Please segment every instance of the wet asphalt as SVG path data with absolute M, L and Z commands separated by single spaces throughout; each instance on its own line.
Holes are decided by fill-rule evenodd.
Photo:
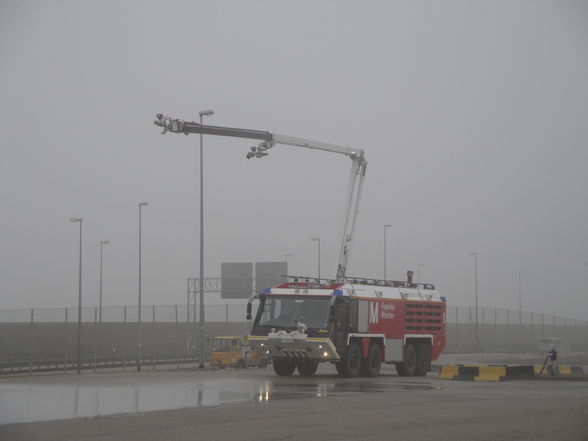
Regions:
M 221 406 L 252 402 L 265 402 L 306 398 L 340 397 L 349 395 L 379 393 L 396 390 L 428 390 L 436 386 L 426 378 L 400 379 L 392 366 L 384 366 L 381 377 L 349 379 L 339 377 L 332 366 L 326 365 L 320 368 L 315 377 L 304 377 L 297 375 L 290 377 L 276 377 L 271 367 L 264 369 L 252 368 L 245 370 L 228 369 L 215 371 L 208 369 L 168 370 L 133 372 L 109 372 L 94 374 L 82 374 L 23 376 L 0 379 L 0 424 L 45 421 L 186 408 Z M 393 382 L 386 377 L 398 377 Z
M 215 371 L 194 369 L 123 372 L 47 375 L 0 378 L 0 441 L 164 441 L 274 441 L 278 440 L 311 441 L 372 441 L 377 440 L 494 441 L 499 440 L 552 441 L 588 441 L 588 381 L 532 381 L 518 380 L 494 383 L 439 380 L 433 373 L 426 377 L 398 377 L 393 366 L 385 366 L 380 377 L 347 379 L 338 377 L 333 366 L 325 365 L 313 377 L 276 377 L 271 369 L 223 370 Z

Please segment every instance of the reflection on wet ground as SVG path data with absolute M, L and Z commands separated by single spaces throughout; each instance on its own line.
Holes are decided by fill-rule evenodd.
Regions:
M 403 381 L 397 378 L 381 379 L 342 379 L 338 377 L 284 378 L 276 377 L 268 371 L 265 375 L 247 375 L 225 372 L 220 379 L 213 373 L 175 376 L 162 373 L 140 377 L 141 373 L 132 377 L 119 374 L 101 375 L 80 380 L 71 377 L 55 378 L 48 382 L 22 379 L 0 382 L 0 424 L 110 415 L 115 414 L 198 407 L 218 406 L 251 402 L 268 402 L 274 400 L 337 396 L 368 393 L 379 393 L 396 390 L 426 390 L 435 388 L 429 381 Z

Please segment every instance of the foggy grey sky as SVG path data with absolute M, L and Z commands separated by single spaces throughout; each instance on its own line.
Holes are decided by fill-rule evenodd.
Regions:
M 160 133 L 151 123 L 157 112 L 194 121 L 201 109 L 215 109 L 211 124 L 257 129 L 363 148 L 369 163 L 348 275 L 383 277 L 383 224 L 389 224 L 388 276 L 399 279 L 423 262 L 422 280 L 434 283 L 452 306 L 473 304 L 474 262 L 468 252 L 479 252 L 479 305 L 518 308 L 518 272 L 523 270 L 523 309 L 588 319 L 588 1 L 419 1 L 318 1 L 168 1 L 3 1 L 0 5 L 0 250 L 0 309 L 77 305 L 78 226 L 69 222 L 70 216 L 84 217 L 84 304 L 98 303 L 99 240 L 111 240 L 104 250 L 104 304 L 109 305 L 137 304 L 138 201 L 149 201 L 143 212 L 143 304 L 184 304 L 187 276 L 198 276 L 199 137 Z M 350 160 L 328 153 L 278 146 L 261 160 L 245 160 L 250 141 L 209 136 L 205 138 L 205 276 L 219 276 L 221 262 L 282 260 L 288 251 L 291 274 L 316 275 L 316 245 L 310 237 L 321 236 L 322 276 L 335 277 Z

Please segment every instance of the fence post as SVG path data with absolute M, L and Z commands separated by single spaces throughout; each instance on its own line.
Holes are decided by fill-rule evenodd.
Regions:
M 67 334 L 68 328 L 68 309 L 66 306 L 65 310 L 65 314 L 64 333 L 64 374 L 65 374 L 67 370 L 68 358 L 68 332 Z
M 32 375 L 33 366 L 34 348 L 34 309 L 31 309 L 30 314 L 30 337 L 29 370 L 29 374 Z
M 455 332 L 456 338 L 455 336 L 456 342 L 459 346 L 459 334 L 458 329 L 459 331 L 458 316 L 458 306 L 454 307 L 456 308 L 455 327 Z
M 96 336 L 97 316 L 97 307 L 94 307 L 94 316 L 93 337 L 93 348 L 94 352 L 93 369 L 93 373 L 96 373 L 97 357 L 97 345 Z
M 510 328 L 510 322 L 509 311 L 510 311 L 507 307 L 506 312 L 506 337 L 505 345 L 507 345 L 507 342 L 510 340 L 509 337 L 511 333 Z M 509 350 L 510 350 L 510 348 L 506 349 Z
M 529 313 L 531 314 L 531 348 L 533 347 L 534 339 L 534 331 L 533 316 L 533 312 Z
M 179 339 L 178 318 L 178 305 L 175 305 L 175 329 L 176 349 L 176 353 L 177 369 L 179 369 L 180 365 L 179 356 L 180 358 L 179 347 Z
M 229 320 L 229 306 L 227 303 L 225 306 L 225 331 L 228 336 Z
M 155 345 L 155 337 L 156 333 L 155 324 L 155 305 L 153 305 L 152 308 L 152 370 L 155 370 L 155 358 L 156 354 Z
M 575 318 L 574 320 L 574 324 L 573 341 L 573 347 L 576 348 L 577 348 L 578 345 L 577 344 L 576 333 L 577 329 L 577 322 Z
M 129 346 L 128 342 L 127 321 L 127 306 L 125 305 L 123 309 L 123 315 L 124 319 L 123 324 L 123 333 L 125 345 L 123 357 L 123 372 L 127 371 L 126 370 L 127 361 L 128 357 L 128 350 Z
M 494 350 L 496 351 L 498 350 L 497 331 L 497 309 L 498 308 L 494 307 Z
M 482 336 L 481 341 L 482 343 L 480 344 L 482 351 L 482 353 L 486 342 L 485 335 L 486 337 L 485 326 L 485 308 L 483 307 L 481 308 L 482 316 L 482 330 L 481 334 Z

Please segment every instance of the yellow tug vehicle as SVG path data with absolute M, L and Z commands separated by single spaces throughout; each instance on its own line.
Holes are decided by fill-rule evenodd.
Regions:
M 252 348 L 239 336 L 219 336 L 209 338 L 209 342 L 211 354 L 209 363 L 212 368 L 220 368 L 233 367 L 238 369 L 250 367 L 254 367 L 265 368 L 270 360 L 268 356 L 260 351 Z

